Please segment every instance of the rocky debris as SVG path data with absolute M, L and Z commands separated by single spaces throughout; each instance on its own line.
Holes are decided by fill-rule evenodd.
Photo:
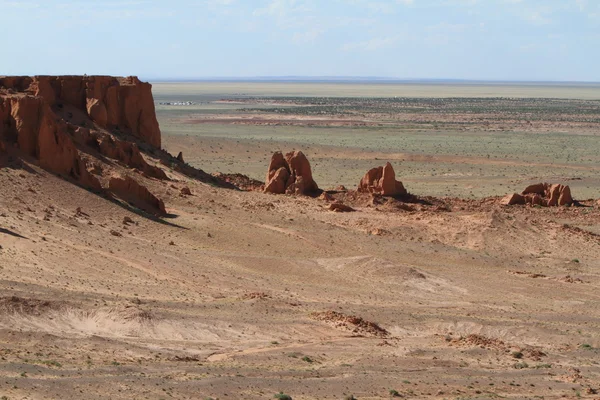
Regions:
M 300 151 L 295 151 L 286 154 L 285 158 L 281 152 L 277 152 L 273 154 L 267 173 L 264 191 L 268 193 L 283 194 L 299 194 L 306 195 L 318 191 L 318 186 L 313 179 L 310 164 L 304 154 Z
M 531 346 L 527 346 L 521 347 L 508 344 L 499 339 L 491 338 L 477 334 L 471 334 L 467 336 L 455 338 L 448 336 L 447 335 L 445 340 L 451 344 L 456 346 L 479 347 L 485 349 L 491 349 L 510 354 L 515 358 L 528 358 L 537 361 L 546 356 L 546 354 L 540 350 Z
M 109 190 L 124 200 L 143 210 L 153 214 L 157 214 L 162 215 L 166 214 L 165 207 L 163 201 L 154 196 L 148 189 L 129 176 L 113 176 L 109 182 Z
M 126 215 L 123 219 L 123 224 L 127 225 L 130 224 L 134 224 L 134 220 L 127 216 Z
M 183 187 L 182 189 L 181 187 L 180 193 L 181 195 L 190 196 L 192 195 L 191 190 L 190 191 L 189 187 Z
M 333 325 L 334 327 L 348 330 L 354 334 L 364 336 L 387 337 L 391 334 L 386 330 L 375 323 L 365 320 L 360 317 L 352 315 L 348 315 L 334 311 L 327 311 L 323 312 L 314 312 L 310 314 L 310 317 L 316 320 L 327 322 Z
M 523 271 L 508 270 L 508 273 L 519 276 L 522 276 L 535 279 L 537 278 L 544 279 L 552 280 L 565 283 L 585 283 L 582 279 L 574 277 L 567 275 L 563 277 L 549 277 L 546 275 L 538 273 L 530 273 Z
M 334 199 L 331 195 L 324 191 L 319 197 L 319 199 L 329 202 L 334 201 Z
M 107 135 L 106 137 L 98 140 L 97 147 L 103 155 L 122 162 L 131 168 L 135 168 L 140 170 L 147 176 L 163 180 L 168 179 L 166 173 L 161 169 L 155 166 L 148 164 L 142 155 L 138 147 L 135 143 L 119 140 Z
M 521 205 L 526 204 L 542 206 L 546 207 L 571 205 L 574 201 L 571 194 L 570 187 L 567 185 L 557 184 L 539 183 L 528 186 L 521 194 L 516 193 L 505 196 L 501 201 L 501 205 Z
M 0 314 L 18 314 L 39 316 L 50 311 L 54 311 L 59 310 L 65 307 L 66 303 L 62 302 L 43 300 L 32 298 L 23 298 L 15 296 L 6 296 L 4 297 L 0 297 Z
M 331 211 L 338 212 L 352 212 L 356 211 L 355 209 L 349 206 L 339 202 L 334 202 L 336 203 L 331 203 L 328 209 Z
M 115 230 L 110 230 L 110 234 L 113 236 L 117 237 L 121 237 L 122 235 L 121 233 Z
M 512 193 L 514 194 L 509 194 L 507 195 L 500 201 L 502 205 L 522 205 L 527 203 L 525 202 L 527 202 L 525 197 L 517 193 Z
M 260 181 L 239 173 L 226 174 L 222 173 L 215 173 L 213 176 L 216 178 L 241 190 L 248 191 L 264 191 L 264 183 Z
M 266 293 L 262 292 L 251 292 L 244 294 L 241 298 L 241 299 L 246 300 L 250 300 L 257 299 L 262 300 L 266 299 L 270 299 L 273 297 L 272 296 Z
M 50 107 L 69 105 L 83 111 L 99 126 L 103 128 L 116 128 L 129 133 L 157 148 L 161 147 L 161 137 L 158 122 L 156 118 L 154 102 L 149 83 L 142 82 L 136 77 L 84 76 L 14 76 L 10 77 L 0 77 L 0 88 L 9 89 L 24 93 L 26 97 L 41 99 Z
M 179 152 L 176 158 L 179 162 L 184 163 L 184 161 L 182 152 Z
M 361 180 L 359 184 L 358 191 L 368 193 L 380 194 L 386 196 L 404 195 L 408 193 L 401 182 L 395 179 L 395 173 L 392 166 L 389 162 L 382 166 L 369 170 Z

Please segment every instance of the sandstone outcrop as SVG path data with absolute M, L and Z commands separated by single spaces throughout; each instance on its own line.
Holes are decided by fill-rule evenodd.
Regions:
M 17 77 L 0 77 L 0 88 L 6 89 L 27 94 L 33 98 L 40 97 L 51 107 L 62 107 L 67 104 L 83 111 L 101 128 L 119 129 L 124 132 L 128 132 L 158 149 L 161 145 L 161 137 L 158 122 L 156 118 L 154 102 L 149 83 L 142 82 L 136 77 L 121 78 L 106 76 L 21 76 Z M 30 102 L 34 100 L 24 100 Z
M 380 194 L 386 196 L 394 196 L 408 194 L 401 181 L 395 180 L 395 172 L 391 164 L 389 162 L 382 166 L 369 170 L 361 180 L 359 184 L 358 191 L 368 193 Z
M 145 187 L 129 176 L 113 176 L 109 182 L 109 190 L 124 200 L 145 211 L 154 214 L 162 215 L 166 214 L 165 206 L 162 200 L 161 200 L 154 195 Z
M 137 145 L 134 143 L 118 140 L 108 136 L 98 140 L 98 147 L 103 155 L 118 160 L 131 167 L 138 169 L 144 173 L 145 175 L 159 179 L 167 179 L 167 176 L 163 170 L 147 163 L 143 157 Z
M 526 204 L 545 206 L 558 206 L 571 205 L 574 201 L 571 194 L 570 187 L 567 185 L 557 184 L 539 183 L 528 186 L 520 195 L 516 193 L 507 195 L 501 200 L 501 204 L 505 205 Z
M 274 153 L 271 160 L 266 178 L 264 191 L 268 193 L 283 194 L 300 194 L 305 195 L 318 191 L 318 186 L 313 179 L 310 164 L 305 155 L 300 151 L 295 151 L 286 154 L 285 156 L 280 152 Z
M 92 189 L 100 189 L 100 182 L 88 172 L 87 165 L 80 157 L 76 147 L 67 132 L 67 127 L 64 121 L 58 120 L 48 104 L 43 98 L 21 93 L 17 93 L 0 90 L 0 140 L 10 143 L 15 143 L 23 153 L 39 160 L 40 166 L 52 172 L 69 177 Z
M 74 180 L 80 185 L 98 191 L 106 190 L 153 214 L 165 214 L 164 203 L 130 176 L 120 177 L 116 176 L 103 178 L 104 169 L 114 170 L 121 164 L 141 171 L 145 176 L 160 179 L 167 179 L 165 171 L 148 163 L 135 143 L 126 140 L 128 133 L 156 148 L 160 146 L 160 132 L 156 118 L 150 84 L 140 82 L 136 77 L 118 78 L 103 76 L 38 76 L 33 77 L 0 77 L 0 144 L 2 149 L 12 146 L 24 155 L 38 160 L 40 166 L 47 170 Z M 111 164 L 104 156 L 118 162 Z

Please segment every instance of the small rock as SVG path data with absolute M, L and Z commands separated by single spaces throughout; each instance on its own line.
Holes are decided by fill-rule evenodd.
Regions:
M 184 195 L 192 195 L 191 190 L 187 187 L 183 187 L 181 190 L 181 194 Z
M 111 229 L 110 234 L 117 237 L 121 237 L 123 235 L 119 232 L 114 230 L 112 230 Z
M 331 211 L 338 212 L 350 212 L 357 211 L 351 207 L 341 203 L 333 203 L 329 206 L 329 210 Z

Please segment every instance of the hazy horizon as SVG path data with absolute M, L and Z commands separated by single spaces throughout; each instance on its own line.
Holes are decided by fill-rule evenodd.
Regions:
M 377 76 L 221 76 L 187 77 L 170 77 L 166 76 L 150 77 L 145 77 L 139 76 L 140 79 L 156 82 L 202 82 L 206 81 L 213 82 L 289 82 L 326 82 L 333 83 L 337 82 L 344 83 L 391 83 L 424 84 L 444 84 L 448 83 L 459 84 L 549 84 L 563 85 L 561 84 L 594 85 L 600 85 L 600 81 L 579 81 L 575 80 L 571 81 L 549 80 L 510 80 L 478 79 L 433 78 L 401 78 Z

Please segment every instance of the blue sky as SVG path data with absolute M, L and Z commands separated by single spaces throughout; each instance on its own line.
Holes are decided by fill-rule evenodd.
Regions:
M 0 48 L 4 49 L 0 62 L 0 74 L 85 74 L 136 75 L 146 79 L 173 78 L 280 76 L 374 76 L 430 79 L 600 81 L 600 0 L 239 0 L 106 0 L 0 0 Z

